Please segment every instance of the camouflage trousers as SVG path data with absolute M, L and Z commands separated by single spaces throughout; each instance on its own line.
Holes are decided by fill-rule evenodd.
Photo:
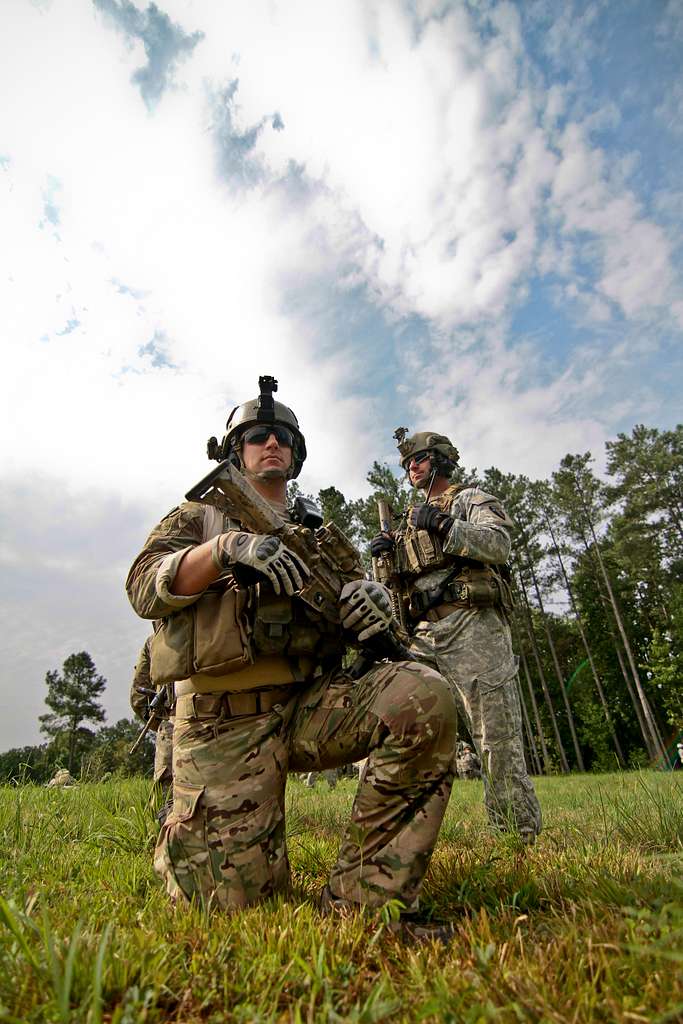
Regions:
M 173 755 L 173 721 L 164 717 L 160 723 L 156 732 L 156 739 L 154 765 L 154 782 L 164 785 L 172 783 L 173 777 L 172 759 Z
M 439 622 L 420 621 L 412 639 L 411 652 L 422 661 L 435 667 L 453 686 L 459 707 L 464 714 L 481 763 L 485 790 L 485 803 L 490 823 L 501 830 L 517 829 L 528 840 L 533 840 L 542 828 L 541 809 L 526 768 L 522 731 L 522 719 L 517 677 L 517 662 L 513 653 L 510 630 L 502 614 L 493 608 L 459 609 Z
M 284 793 L 287 773 L 333 768 L 370 755 L 328 884 L 333 896 L 376 907 L 395 897 L 414 908 L 448 801 L 453 778 L 456 714 L 450 686 L 428 667 L 406 662 L 376 667 L 356 682 L 340 674 L 329 675 L 265 714 L 222 719 L 220 710 L 209 717 L 181 716 L 181 701 L 177 709 L 174 734 L 174 805 L 158 840 L 154 864 L 173 899 L 197 898 L 232 910 L 289 889 L 290 873 L 285 837 Z

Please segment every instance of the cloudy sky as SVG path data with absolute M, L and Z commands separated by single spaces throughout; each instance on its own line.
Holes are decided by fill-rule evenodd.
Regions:
M 0 305 L 3 321 L 0 559 L 3 568 L 0 750 L 37 740 L 46 673 L 72 652 L 87 649 L 106 678 L 109 722 L 127 714 L 127 683 L 147 626 L 135 618 L 122 591 L 122 578 L 150 528 L 206 470 L 205 438 L 221 432 L 231 406 L 254 395 L 259 373 L 279 378 L 281 398 L 297 410 L 311 454 L 300 482 L 309 492 L 333 483 L 350 496 L 360 495 L 372 459 L 392 459 L 394 427 L 435 427 L 452 435 L 467 465 L 546 476 L 565 453 L 592 450 L 600 461 L 605 439 L 640 422 L 667 428 L 680 418 L 683 316 L 681 229 L 683 215 L 683 3 L 679 0 L 525 0 L 518 3 L 456 0 L 159 0 L 3 0 L 0 9 Z

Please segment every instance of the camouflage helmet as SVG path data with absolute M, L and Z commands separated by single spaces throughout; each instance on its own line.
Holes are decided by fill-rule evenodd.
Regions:
M 289 407 L 272 399 L 273 392 L 277 391 L 278 383 L 272 376 L 260 376 L 259 381 L 260 396 L 233 408 L 226 423 L 226 432 L 219 446 L 216 437 L 210 438 L 207 447 L 208 458 L 218 461 L 229 457 L 241 468 L 240 445 L 241 437 L 247 428 L 259 424 L 278 424 L 289 428 L 294 436 L 294 444 L 292 450 L 292 464 L 287 475 L 288 479 L 298 477 L 307 455 L 305 439 L 300 429 L 296 415 Z
M 421 431 L 409 436 L 406 427 L 398 427 L 394 434 L 397 444 L 402 468 L 407 472 L 409 463 L 412 457 L 418 453 L 426 451 L 433 453 L 432 460 L 433 468 L 444 475 L 449 475 L 459 460 L 459 452 L 446 436 L 430 431 Z

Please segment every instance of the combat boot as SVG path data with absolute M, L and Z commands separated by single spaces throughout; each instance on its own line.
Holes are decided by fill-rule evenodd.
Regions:
M 384 924 L 386 932 L 400 941 L 409 944 L 419 944 L 432 941 L 448 944 L 456 934 L 455 926 L 449 922 L 438 922 L 424 918 L 417 914 L 406 912 L 400 915 L 399 919 Z M 320 911 L 325 916 L 337 915 L 341 917 L 347 917 L 357 913 L 368 912 L 373 909 L 343 898 L 335 897 L 326 884 L 320 895 Z

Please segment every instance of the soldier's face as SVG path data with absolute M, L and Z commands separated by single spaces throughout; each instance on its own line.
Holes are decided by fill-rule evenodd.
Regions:
M 408 467 L 409 478 L 411 483 L 414 487 L 421 488 L 426 487 L 431 477 L 432 471 L 431 462 L 428 452 L 417 452 L 410 460 Z
M 284 478 L 292 463 L 292 451 L 291 447 L 279 441 L 275 433 L 270 432 L 264 441 L 257 442 L 244 440 L 242 447 L 242 459 L 246 471 L 264 478 Z

